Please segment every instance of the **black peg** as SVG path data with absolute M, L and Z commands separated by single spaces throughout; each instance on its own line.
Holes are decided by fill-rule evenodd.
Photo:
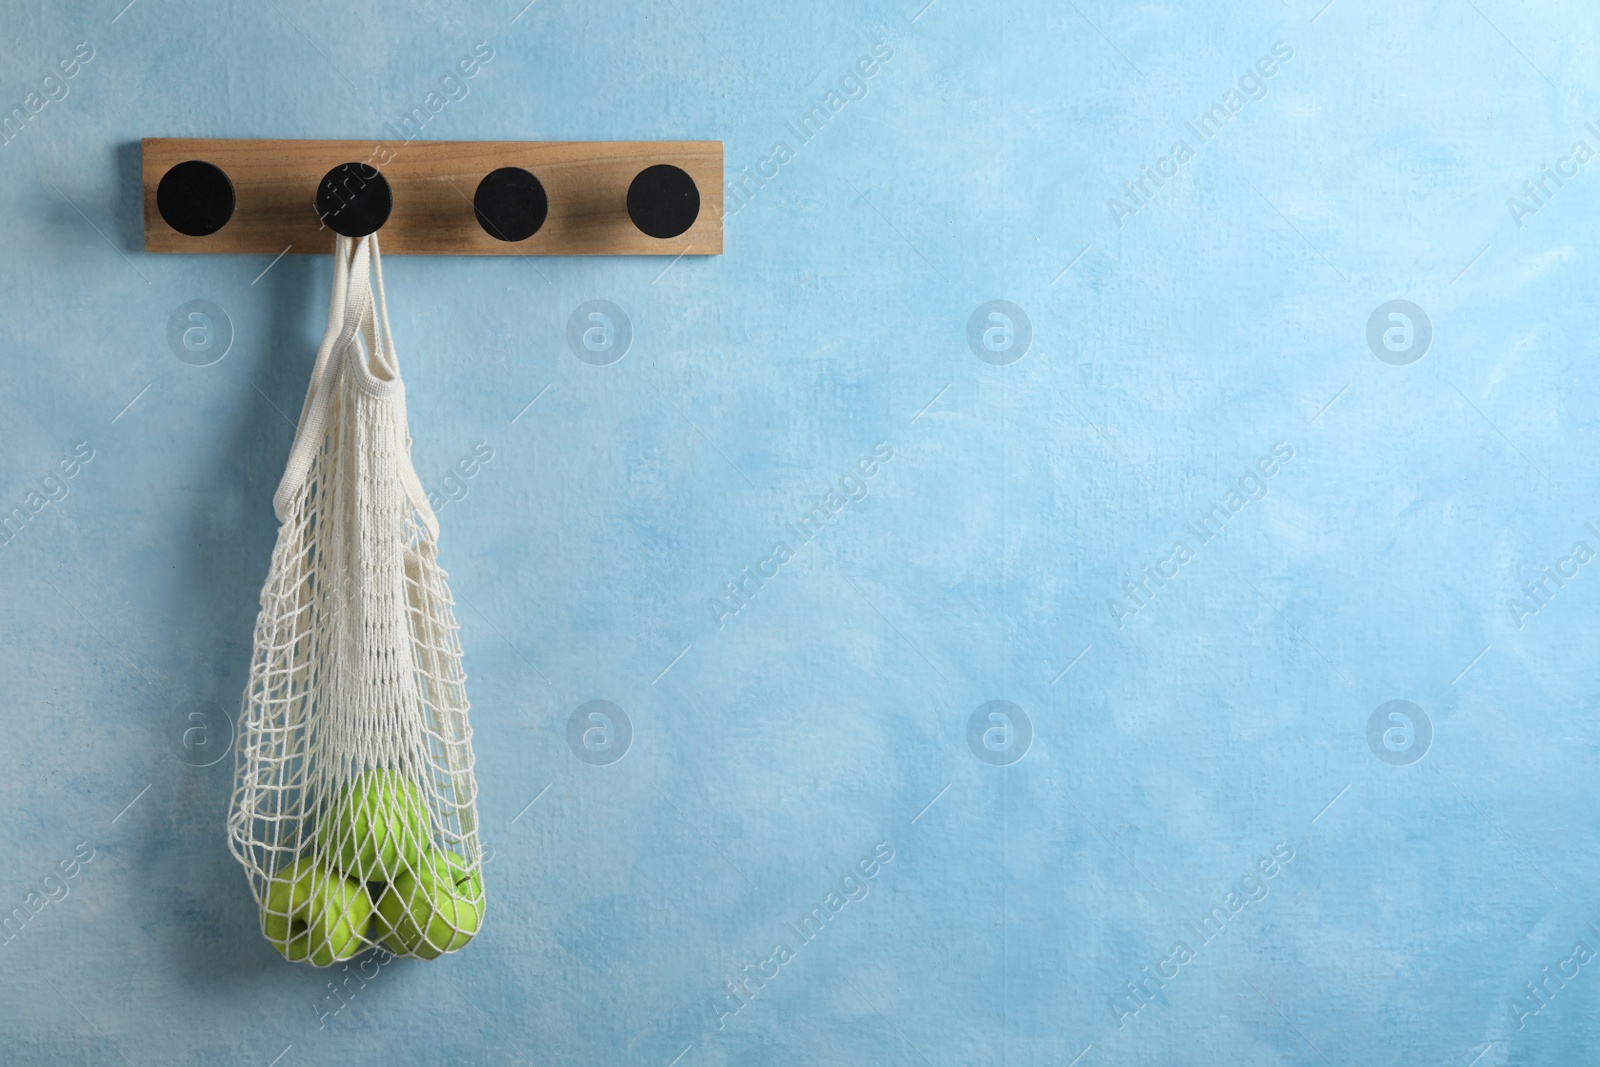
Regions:
M 549 204 L 547 195 L 538 177 L 518 167 L 504 167 L 495 170 L 483 178 L 477 188 L 474 199 L 475 213 L 480 226 L 491 236 L 501 241 L 516 242 L 528 239 L 541 228 L 547 217 Z
M 319 185 L 316 198 L 316 209 L 323 222 L 336 232 L 347 237 L 359 238 L 375 233 L 388 219 L 392 209 L 392 195 L 388 183 L 377 169 L 365 163 L 353 162 L 339 165 L 328 172 Z
M 640 171 L 631 184 L 627 196 L 628 213 L 638 229 L 651 237 L 662 239 L 676 237 L 689 229 L 697 218 L 700 206 L 700 196 L 695 182 L 685 171 L 672 165 L 657 164 Z
M 158 184 L 156 198 L 159 215 L 177 232 L 190 236 L 203 237 L 219 231 L 230 219 L 236 206 L 235 193 L 231 182 L 222 170 L 208 161 L 190 160 L 176 165 L 169 169 Z

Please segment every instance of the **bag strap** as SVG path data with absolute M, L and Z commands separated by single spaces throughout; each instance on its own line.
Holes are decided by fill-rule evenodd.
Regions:
M 379 338 L 376 347 L 377 357 L 384 362 L 384 368 L 393 378 L 400 378 L 398 359 L 388 314 L 382 267 L 381 255 L 376 234 L 371 237 L 370 247 L 372 272 L 373 307 L 377 317 L 373 320 L 374 336 Z M 381 327 L 381 337 L 375 332 Z
M 337 242 L 349 243 L 349 238 L 336 237 L 335 264 L 333 284 L 333 294 L 330 300 L 324 338 L 320 345 L 297 428 L 297 435 L 318 393 L 320 381 L 333 346 L 333 342 L 343 325 L 345 300 L 348 290 L 350 271 L 349 249 L 339 247 Z
M 372 235 L 358 239 L 336 236 L 334 282 L 327 329 L 313 369 L 312 379 L 284 474 L 274 498 L 274 510 L 280 522 L 284 522 L 308 479 L 312 462 L 325 439 L 330 409 L 341 370 L 350 369 L 371 385 L 403 389 L 388 316 L 377 237 Z M 399 465 L 402 484 L 418 518 L 436 541 L 439 525 L 411 461 L 409 427 Z M 362 342 L 364 336 L 371 339 L 370 351 Z
M 285 521 L 308 476 L 314 448 L 320 444 L 325 434 L 328 397 L 343 353 L 336 357 L 335 352 L 344 327 L 351 271 L 352 239 L 335 235 L 333 294 L 330 299 L 327 326 L 314 365 L 286 468 L 274 497 L 274 512 L 280 523 Z
M 374 355 L 393 381 L 401 381 L 399 364 L 388 313 L 378 236 L 374 234 L 369 237 L 372 274 L 372 300 L 368 310 L 369 336 L 374 337 Z M 404 454 L 401 458 L 400 471 L 402 481 L 419 519 L 428 531 L 432 540 L 437 541 L 439 530 L 437 519 L 414 467 L 411 454 L 412 441 L 408 416 L 405 420 Z

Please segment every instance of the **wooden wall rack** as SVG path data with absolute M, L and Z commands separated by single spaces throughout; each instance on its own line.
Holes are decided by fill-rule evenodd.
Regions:
M 380 231 L 385 254 L 478 255 L 703 255 L 722 253 L 723 146 L 719 141 L 598 142 L 277 140 L 150 138 L 141 142 L 146 251 L 161 253 L 328 253 L 336 231 L 353 235 Z

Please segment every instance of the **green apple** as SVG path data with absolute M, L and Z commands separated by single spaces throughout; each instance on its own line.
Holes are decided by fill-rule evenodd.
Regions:
M 422 859 L 415 871 L 403 871 L 385 890 L 377 903 L 377 928 L 384 946 L 394 953 L 432 959 L 465 946 L 480 929 L 485 899 L 480 875 L 473 873 L 465 860 L 454 852 L 430 850 Z
M 312 857 L 304 857 L 271 879 L 262 916 L 263 933 L 278 951 L 291 961 L 308 960 L 319 967 L 352 957 L 366 945 L 365 934 L 374 908 L 363 886 L 331 870 Z
M 400 774 L 388 769 L 373 769 L 362 772 L 346 787 L 331 810 L 324 815 L 317 828 L 318 852 L 348 875 L 362 882 L 390 882 L 403 871 L 414 867 L 429 842 L 429 818 L 420 790 Z

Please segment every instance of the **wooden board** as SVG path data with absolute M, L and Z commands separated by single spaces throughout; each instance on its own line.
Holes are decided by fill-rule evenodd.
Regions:
M 392 188 L 393 211 L 379 233 L 384 254 L 489 255 L 697 255 L 722 253 L 723 148 L 719 141 L 602 142 L 270 140 L 147 138 L 141 142 L 146 251 L 161 253 L 329 253 L 335 234 L 324 226 L 313 205 L 317 188 L 327 171 L 345 162 L 363 162 L 377 167 Z M 172 165 L 197 158 L 223 169 L 235 187 L 236 205 L 233 216 L 218 232 L 204 237 L 185 236 L 171 228 L 156 209 L 156 187 Z M 510 165 L 533 172 L 549 195 L 549 215 L 539 231 L 522 242 L 505 242 L 489 236 L 478 223 L 472 201 L 479 182 L 491 171 Z M 626 210 L 627 190 L 640 170 L 662 162 L 681 168 L 695 180 L 702 201 L 695 223 L 677 238 L 655 239 L 637 230 Z

